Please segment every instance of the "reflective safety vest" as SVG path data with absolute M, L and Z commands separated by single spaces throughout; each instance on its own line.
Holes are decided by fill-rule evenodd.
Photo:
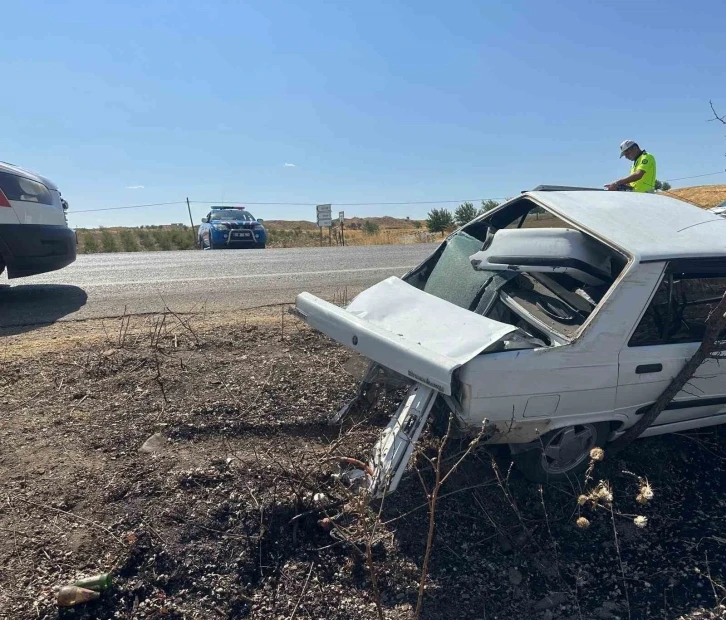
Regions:
M 636 192 L 651 192 L 655 190 L 656 174 L 656 162 L 654 156 L 650 153 L 643 150 L 636 160 L 632 162 L 631 171 L 632 174 L 639 170 L 643 170 L 645 173 L 641 179 L 630 183 L 632 190 Z

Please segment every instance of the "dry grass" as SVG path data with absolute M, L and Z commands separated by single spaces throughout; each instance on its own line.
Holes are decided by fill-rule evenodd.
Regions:
M 386 216 L 379 217 L 350 217 L 345 219 L 345 230 L 361 228 L 364 222 L 368 221 L 377 225 L 382 229 L 415 229 L 417 224 L 422 228 L 425 228 L 425 220 L 416 220 Z M 269 230 L 293 230 L 318 231 L 318 228 L 314 221 L 300 220 L 265 220 L 264 225 Z M 333 222 L 337 222 L 337 218 L 334 218 Z
M 378 245 L 428 243 L 441 241 L 443 237 L 439 234 L 429 233 L 425 228 L 417 229 L 412 229 L 399 228 L 397 229 L 383 229 L 374 234 L 367 234 L 361 230 L 345 230 L 345 241 L 346 245 Z
M 726 184 L 720 185 L 706 185 L 683 188 L 670 190 L 667 194 L 676 198 L 682 199 L 697 205 L 703 208 L 711 208 L 726 200 Z

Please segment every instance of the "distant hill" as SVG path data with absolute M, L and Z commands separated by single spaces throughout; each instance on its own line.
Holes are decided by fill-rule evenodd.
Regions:
M 682 199 L 695 204 L 703 208 L 709 208 L 717 205 L 726 199 L 726 185 L 703 185 L 684 188 L 668 190 L 668 195 Z

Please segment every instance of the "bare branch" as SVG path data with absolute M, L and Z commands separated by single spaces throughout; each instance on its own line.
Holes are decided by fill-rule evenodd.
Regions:
M 726 117 L 718 115 L 711 100 L 709 100 L 709 103 L 712 111 L 714 115 L 714 118 L 709 119 L 709 121 L 714 121 L 716 120 L 722 123 L 722 124 L 726 124 Z

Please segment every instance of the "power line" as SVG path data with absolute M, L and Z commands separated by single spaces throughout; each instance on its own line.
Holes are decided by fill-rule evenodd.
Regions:
M 458 200 L 415 201 L 393 202 L 370 202 L 348 203 L 335 202 L 330 204 L 336 206 L 381 206 L 404 205 L 443 204 L 454 203 L 459 204 L 465 202 L 475 202 L 481 200 L 503 200 L 507 197 L 494 197 L 490 198 L 482 198 Z M 315 206 L 321 203 L 295 203 L 273 202 L 227 201 L 208 201 L 196 200 L 198 201 L 189 201 L 194 204 L 200 203 L 205 204 L 218 204 L 222 205 L 231 204 L 258 205 L 300 206 Z
M 672 179 L 668 179 L 667 182 L 683 180 L 717 175 L 726 173 L 726 169 L 722 171 L 698 175 L 683 177 Z
M 283 206 L 315 206 L 320 203 L 305 203 L 283 202 L 264 202 L 234 201 L 218 201 L 196 200 L 191 200 L 190 204 L 201 204 L 224 205 L 236 205 L 240 204 L 249 205 Z
M 341 207 L 370 206 L 396 206 L 446 204 L 460 204 L 466 202 L 473 202 L 491 200 L 505 200 L 509 197 L 496 197 L 456 200 L 414 201 L 388 202 L 361 202 L 331 203 L 336 206 Z M 233 201 L 193 200 L 191 204 L 230 205 L 241 204 L 255 206 L 315 206 L 319 203 L 286 202 L 253 202 L 241 200 Z M 186 204 L 186 200 L 170 202 L 102 208 L 79 210 L 71 210 L 68 212 L 74 214 L 133 209 Z M 671 182 L 717 175 L 726 173 L 726 170 L 716 172 L 670 179 L 666 182 Z
M 459 204 L 465 202 L 472 202 L 490 200 L 505 200 L 507 197 L 498 197 L 494 198 L 482 198 L 462 200 L 418 201 L 394 202 L 372 202 L 350 203 L 331 203 L 337 206 L 381 206 L 404 205 L 451 204 Z M 271 202 L 251 202 L 242 200 L 234 201 L 194 200 L 189 203 L 194 204 L 231 205 L 272 206 L 315 206 L 320 203 Z M 179 205 L 186 204 L 186 201 L 173 202 L 138 205 L 79 210 L 80 211 L 72 210 L 68 211 L 73 214 L 141 208 L 160 206 Z
M 81 210 L 69 210 L 70 213 L 83 213 L 105 211 L 140 208 L 160 206 L 164 206 L 184 204 L 186 203 L 183 201 L 179 201 L 177 202 L 155 203 L 150 204 L 138 205 L 115 207 L 102 208 Z

